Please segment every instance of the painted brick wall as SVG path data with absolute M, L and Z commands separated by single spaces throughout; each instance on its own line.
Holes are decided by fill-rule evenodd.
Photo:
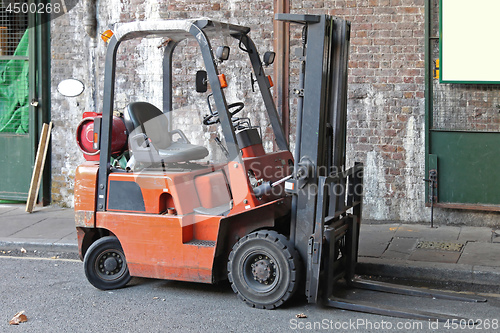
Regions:
M 349 79 L 348 158 L 350 162 L 361 161 L 365 163 L 365 196 L 364 219 L 399 220 L 409 222 L 428 221 L 430 210 L 424 207 L 424 113 L 424 0 L 365 0 L 305 1 L 291 0 L 291 13 L 326 13 L 350 20 L 352 24 Z M 100 110 L 105 46 L 100 39 L 94 42 L 85 34 L 82 24 L 85 12 L 80 2 L 75 9 L 52 23 L 52 80 L 53 104 L 52 117 L 55 122 L 53 142 L 53 202 L 71 207 L 74 170 L 83 159 L 75 144 L 74 133 L 84 111 Z M 261 52 L 272 48 L 272 24 L 273 12 L 272 1 L 259 1 L 183 0 L 177 1 L 99 0 L 97 4 L 98 32 L 104 31 L 109 23 L 151 19 L 188 18 L 204 16 L 223 21 L 250 26 L 252 30 L 251 35 Z M 116 100 L 118 110 L 133 99 L 158 101 L 159 84 L 145 79 L 146 72 L 159 67 L 157 49 L 153 42 L 129 46 L 143 51 L 132 58 L 125 47 L 118 61 L 135 69 L 124 73 L 126 79 L 118 82 L 117 89 L 122 89 Z M 87 87 L 83 96 L 70 99 L 60 96 L 55 89 L 58 81 L 71 77 L 81 79 Z M 243 100 L 247 106 L 255 101 L 248 93 L 248 83 L 228 89 L 228 101 Z M 436 211 L 445 222 L 457 219 L 466 223 L 476 217 L 448 211 Z M 185 67 L 181 58 L 173 64 L 178 73 L 190 73 L 195 69 Z M 253 121 L 265 128 L 267 124 L 259 114 L 261 108 L 257 104 Z M 292 28 L 292 49 L 298 45 L 300 28 Z M 229 67 L 225 74 L 229 77 L 242 74 L 234 67 Z M 292 125 L 294 123 L 296 100 L 291 100 Z M 190 57 L 189 48 L 182 50 L 183 56 Z M 296 88 L 296 82 L 292 78 L 290 88 Z M 297 72 L 292 62 L 292 74 Z M 145 62 L 150 65 L 136 66 Z M 210 138 L 205 132 L 203 139 Z M 192 124 L 194 119 L 184 121 Z M 271 139 L 266 132 L 265 139 Z
M 105 43 L 99 38 L 94 40 L 86 35 L 84 27 L 87 11 L 84 1 L 80 1 L 75 8 L 51 23 L 52 82 L 52 117 L 54 121 L 52 163 L 52 200 L 54 204 L 71 207 L 73 203 L 73 193 L 75 169 L 84 159 L 75 142 L 75 132 L 84 111 L 101 111 L 104 71 Z M 273 11 L 272 2 L 266 1 L 209 1 L 193 0 L 177 1 L 97 0 L 97 33 L 107 30 L 109 24 L 140 20 L 197 18 L 204 16 L 221 21 L 249 26 L 252 30 L 251 35 L 261 53 L 272 48 Z M 161 41 L 152 40 L 138 43 L 127 42 L 120 46 L 117 62 L 118 68 L 115 102 L 115 110 L 122 111 L 128 103 L 135 101 L 149 101 L 161 108 L 161 53 L 157 47 Z M 197 112 L 187 113 L 185 118 L 179 120 L 181 130 L 191 134 L 200 129 L 202 116 L 208 112 L 206 102 L 187 92 L 194 90 L 194 74 L 198 68 L 194 66 L 186 66 L 187 61 L 195 57 L 191 45 L 184 43 L 177 47 L 173 65 L 176 76 L 184 76 L 187 84 L 175 87 L 184 97 L 174 100 L 174 106 L 187 103 L 198 107 Z M 243 101 L 247 110 L 252 110 L 252 124 L 262 126 L 267 151 L 272 149 L 271 132 L 263 115 L 263 104 L 256 101 L 254 96 L 247 91 L 251 90 L 249 72 L 240 72 L 235 65 L 228 65 L 223 69 L 231 86 L 225 91 L 228 102 Z M 81 96 L 70 98 L 60 95 L 56 89 L 58 82 L 68 78 L 75 78 L 82 81 L 86 88 Z M 211 140 L 210 148 L 214 151 L 219 150 L 213 140 L 218 128 L 212 127 L 206 129 L 192 141 L 199 144 L 206 140 Z M 237 59 L 232 55 L 231 59 L 241 65 L 248 66 L 248 60 Z M 236 76 L 249 76 L 236 85 Z M 201 64 L 200 59 L 195 64 Z
M 366 163 L 366 196 L 365 217 L 376 219 L 391 219 L 414 220 L 422 218 L 416 212 L 422 210 L 424 185 L 422 181 L 424 154 L 423 148 L 424 86 L 424 38 L 424 0 L 367 0 L 363 1 L 291 1 L 291 12 L 329 13 L 352 21 L 352 36 L 349 105 L 350 114 L 348 126 L 350 160 L 360 160 Z M 63 78 L 74 77 L 82 80 L 87 88 L 83 96 L 65 99 L 53 90 L 53 109 L 52 116 L 55 121 L 53 157 L 53 201 L 71 207 L 74 169 L 83 160 L 74 142 L 75 129 L 84 111 L 100 110 L 105 46 L 101 40 L 93 42 L 85 34 L 82 24 L 84 16 L 83 7 L 80 3 L 76 9 L 52 23 L 53 87 Z M 172 1 L 160 2 L 152 1 L 140 2 L 132 0 L 106 0 L 97 2 L 98 32 L 104 31 L 107 25 L 114 22 L 153 19 L 183 18 L 204 16 L 250 26 L 253 30 L 251 34 L 261 51 L 272 48 L 272 3 L 268 1 Z M 126 74 L 126 78 L 118 83 L 117 89 L 121 91 L 117 96 L 115 109 L 121 109 L 131 100 L 157 99 L 158 84 L 148 83 L 140 71 L 148 68 L 139 68 Z M 132 57 L 128 56 L 126 46 L 118 60 L 136 69 L 146 59 L 159 66 L 157 57 L 153 54 L 155 46 L 142 44 L 130 48 L 143 47 L 143 53 Z M 249 106 L 252 100 L 240 92 L 246 88 L 241 86 L 233 95 L 238 100 L 244 99 Z M 180 63 L 173 65 L 180 70 L 186 70 Z M 67 39 L 60 38 L 62 33 Z
M 80 1 L 72 11 L 52 21 L 51 26 L 51 116 L 54 126 L 52 132 L 52 203 L 69 208 L 73 206 L 73 196 L 74 178 L 76 166 L 83 161 L 82 155 L 76 144 L 75 136 L 76 128 L 82 117 L 84 111 L 94 110 L 92 95 L 92 77 L 89 68 L 89 54 L 93 50 L 90 46 L 91 40 L 87 37 L 81 22 L 83 21 L 84 12 Z M 58 93 L 57 86 L 61 81 L 68 78 L 75 78 L 81 80 L 85 86 L 85 90 L 83 94 L 77 97 L 67 98 Z
M 350 20 L 352 24 L 349 79 L 348 158 L 351 161 L 361 161 L 365 163 L 365 199 L 364 218 L 369 219 L 384 220 L 423 221 L 428 219 L 427 209 L 424 208 L 424 194 L 425 186 L 423 182 L 425 153 L 424 148 L 424 75 L 425 63 L 424 59 L 425 5 L 424 0 L 337 0 L 335 1 L 292 1 L 292 12 L 327 13 Z

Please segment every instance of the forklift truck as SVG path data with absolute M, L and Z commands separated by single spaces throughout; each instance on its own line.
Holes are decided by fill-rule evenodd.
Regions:
M 270 90 L 272 83 L 264 69 L 273 62 L 274 54 L 267 51 L 262 60 L 249 34 L 250 28 L 205 19 L 152 21 L 116 24 L 109 40 L 106 55 L 102 114 L 94 117 L 92 134 L 93 158 L 78 167 L 75 180 L 75 217 L 80 255 L 88 281 L 101 290 L 124 287 L 132 276 L 209 283 L 215 283 L 228 279 L 239 298 L 252 307 L 270 309 L 278 307 L 297 293 L 305 295 L 309 303 L 321 303 L 338 308 L 410 318 L 445 320 L 458 317 L 350 301 L 334 296 L 341 280 L 351 287 L 476 302 L 482 299 L 362 280 L 355 276 L 363 191 L 363 164 L 356 163 L 348 169 L 346 161 L 347 71 L 350 31 L 350 22 L 326 15 L 277 14 L 275 19 L 303 25 L 299 86 L 295 91 L 298 101 L 296 144 L 294 158 L 289 149 Z M 114 114 L 116 56 L 119 45 L 128 40 L 162 36 L 163 69 L 163 104 L 159 107 L 144 101 L 134 101 L 127 106 L 122 119 Z M 222 139 L 217 135 L 209 135 L 217 144 L 215 151 L 199 140 L 201 136 L 190 138 L 179 128 L 175 128 L 175 98 L 173 53 L 184 39 L 196 40 L 205 68 L 196 72 L 195 92 L 208 99 L 199 125 L 222 134 Z M 243 102 L 227 103 L 225 92 L 228 80 L 220 72 L 221 64 L 228 61 L 231 51 L 241 51 L 250 61 L 252 90 L 256 82 L 270 125 L 265 132 L 251 124 L 250 118 L 242 116 Z M 113 128 L 126 126 L 130 158 L 126 167 L 112 162 L 117 153 Z M 263 146 L 262 135 L 272 130 L 276 148 L 267 152 Z M 233 45 L 212 46 L 210 42 L 221 36 Z M 211 157 L 223 155 L 222 162 Z

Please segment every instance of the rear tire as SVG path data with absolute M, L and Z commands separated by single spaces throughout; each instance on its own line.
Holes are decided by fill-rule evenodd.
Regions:
M 281 305 L 293 296 L 296 291 L 300 281 L 300 256 L 286 237 L 274 231 L 261 230 L 250 234 L 242 238 L 235 244 L 229 256 L 228 267 L 228 278 L 235 293 L 249 306 L 266 309 L 272 309 Z
M 125 286 L 131 279 L 125 257 L 120 243 L 116 237 L 112 236 L 108 236 L 99 239 L 90 246 L 87 251 L 84 258 L 84 271 L 89 282 L 95 287 L 102 290 L 116 289 Z

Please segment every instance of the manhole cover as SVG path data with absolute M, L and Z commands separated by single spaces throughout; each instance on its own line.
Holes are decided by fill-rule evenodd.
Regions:
M 416 248 L 423 249 L 447 251 L 460 252 L 465 244 L 459 243 L 448 242 L 436 241 L 419 241 Z

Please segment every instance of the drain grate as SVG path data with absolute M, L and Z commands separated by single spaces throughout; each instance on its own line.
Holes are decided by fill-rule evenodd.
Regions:
M 464 244 L 460 243 L 447 242 L 437 241 L 419 241 L 416 248 L 421 249 L 436 250 L 445 251 L 460 252 L 464 246 Z

